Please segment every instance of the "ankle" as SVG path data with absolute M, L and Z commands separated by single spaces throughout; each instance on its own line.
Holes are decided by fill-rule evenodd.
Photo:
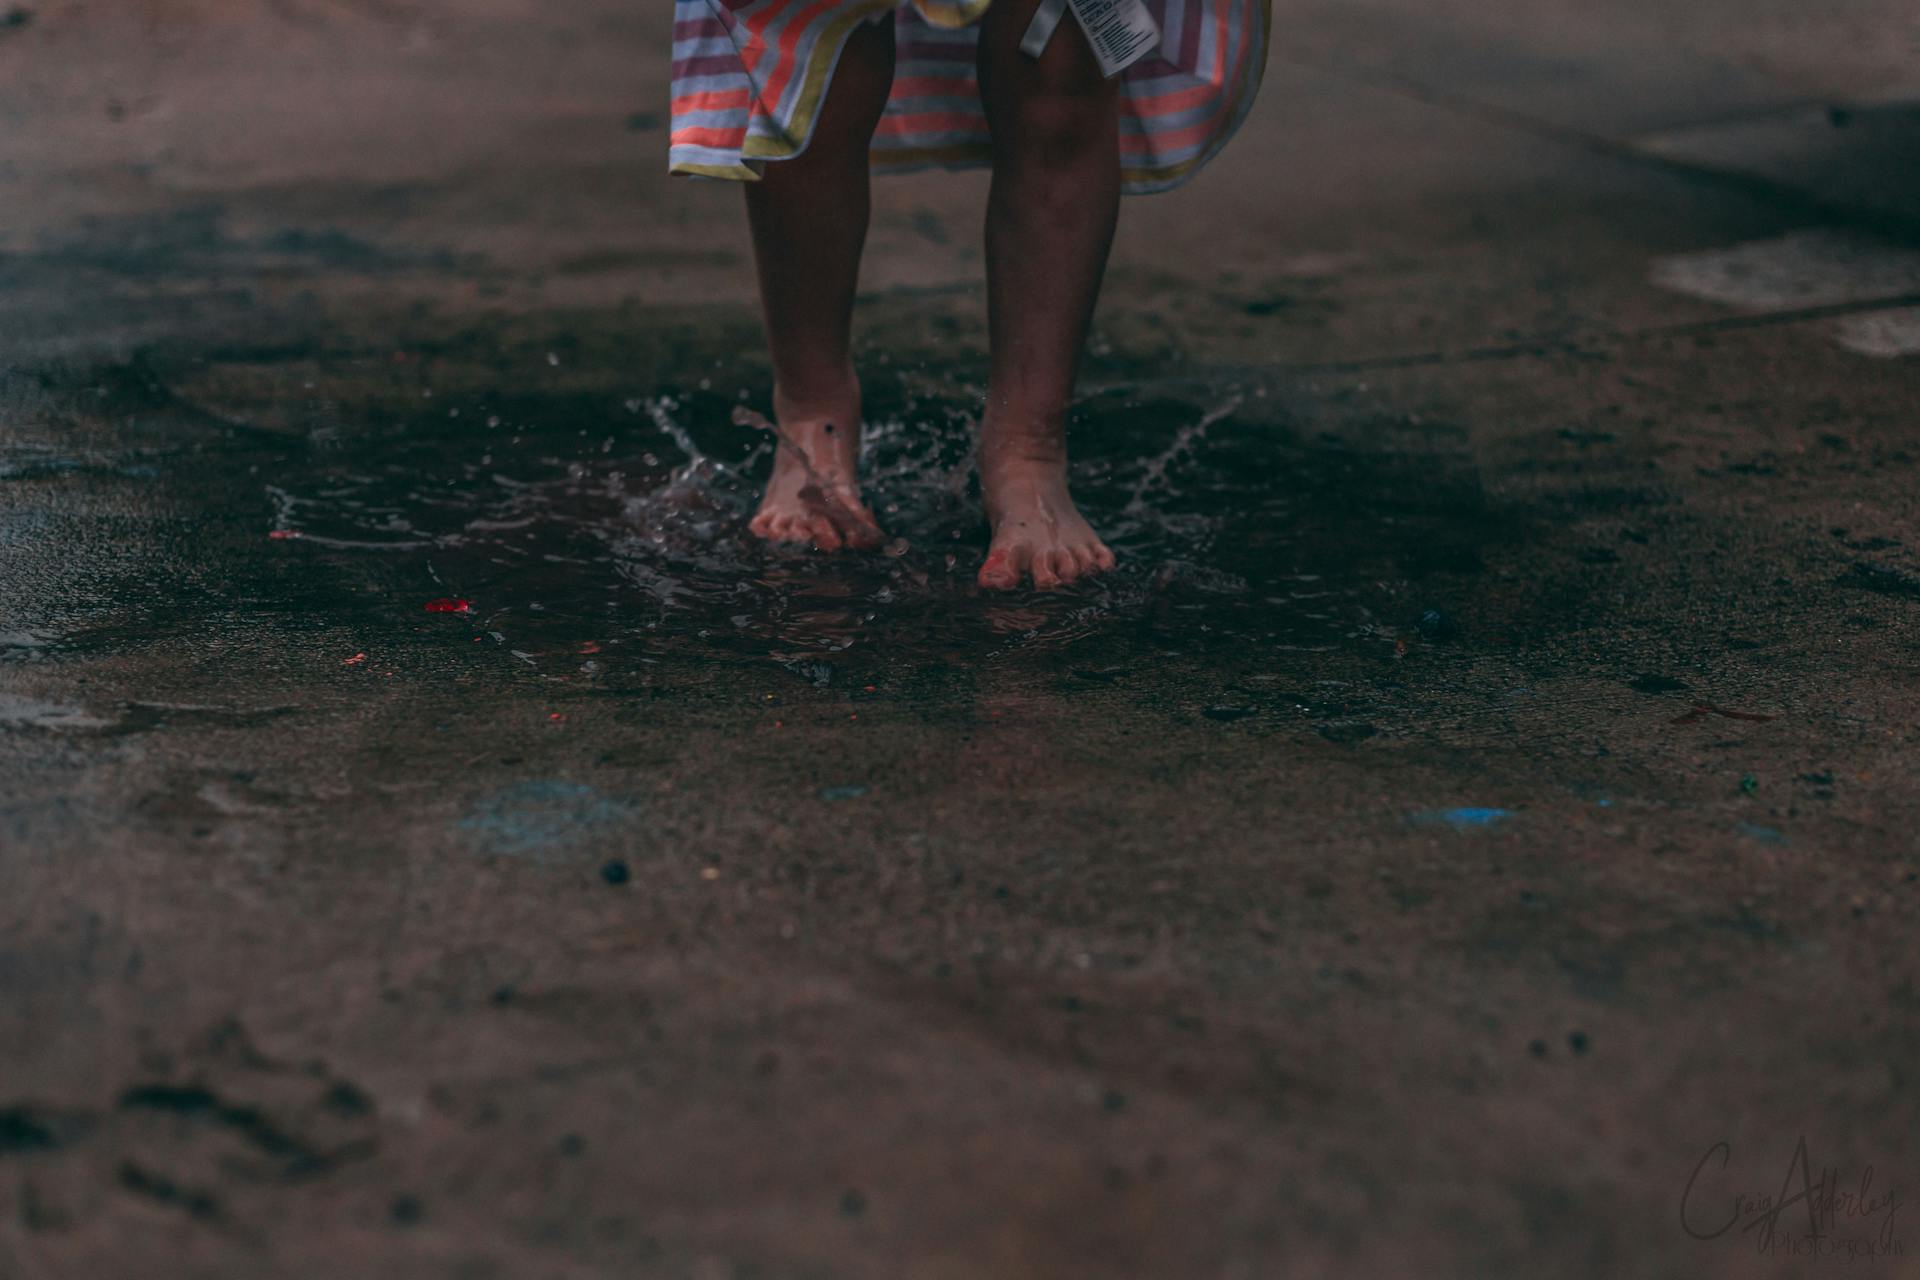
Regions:
M 772 394 L 776 417 L 796 424 L 830 420 L 838 424 L 850 418 L 857 430 L 861 396 L 857 375 L 850 361 L 842 369 L 811 371 L 804 376 L 777 380 Z
M 1008 505 L 1018 506 L 1031 501 L 1066 498 L 1070 502 L 1067 460 L 1063 454 L 1041 455 L 1026 453 L 990 456 L 983 453 L 978 467 L 981 492 L 990 519 L 996 519 Z
M 1027 425 L 1016 425 L 1021 419 L 1000 418 L 997 422 L 991 417 L 982 426 L 979 451 L 979 463 L 983 478 L 1012 473 L 1057 472 L 1064 475 L 1068 459 L 1064 430 L 1061 426 L 1043 421 L 1028 421 Z

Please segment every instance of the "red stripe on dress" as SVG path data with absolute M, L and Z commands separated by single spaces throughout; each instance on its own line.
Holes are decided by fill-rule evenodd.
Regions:
M 797 49 L 802 40 L 810 36 L 816 44 L 820 33 L 815 30 L 816 24 L 832 10 L 841 7 L 843 0 L 815 0 L 787 23 L 779 38 L 777 64 L 768 77 L 762 96 L 770 112 L 784 100 L 786 89 L 798 69 Z M 782 10 L 791 9 L 804 0 L 789 0 L 781 6 Z M 764 21 L 759 24 L 757 34 L 762 34 L 761 47 L 765 48 L 763 35 L 766 25 Z M 783 126 L 790 124 L 791 120 L 781 120 Z
M 1254 39 L 1252 31 L 1243 31 L 1232 81 L 1224 79 L 1232 3 L 1221 3 L 1218 9 L 1219 23 L 1212 90 L 1218 98 L 1217 107 L 1199 122 L 1176 130 L 1161 130 L 1121 136 L 1119 149 L 1123 155 L 1153 155 L 1206 139 L 1220 129 L 1223 119 L 1232 109 L 1234 97 L 1228 90 L 1244 72 Z
M 1152 96 L 1127 96 L 1124 101 L 1134 116 L 1148 119 L 1189 109 L 1201 105 L 1220 92 L 1220 85 L 1202 84 L 1187 87 Z
M 671 109 L 672 113 L 737 109 L 751 106 L 751 93 L 745 89 L 712 91 L 683 95 L 672 100 Z
M 725 150 L 738 150 L 744 142 L 746 130 L 738 128 L 685 127 L 670 133 L 670 144 L 674 146 L 688 145 Z

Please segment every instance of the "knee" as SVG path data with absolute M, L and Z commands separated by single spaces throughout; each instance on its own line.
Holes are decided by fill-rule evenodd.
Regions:
M 1117 87 L 1098 73 L 1097 67 L 1049 66 L 1046 58 L 1029 68 L 1012 94 L 1003 118 L 1006 148 L 1017 156 L 1057 158 L 1115 146 L 1117 135 Z

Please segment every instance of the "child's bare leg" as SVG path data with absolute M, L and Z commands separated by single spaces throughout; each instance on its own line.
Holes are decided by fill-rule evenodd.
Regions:
M 979 473 L 994 538 L 978 580 L 985 587 L 1010 588 L 1027 576 L 1042 589 L 1112 567 L 1115 558 L 1079 513 L 1068 492 L 1065 429 L 1077 368 L 1115 228 L 1119 201 L 1118 90 L 1105 80 L 1077 22 L 1069 14 L 1037 61 L 1017 49 L 1039 0 L 997 0 L 983 21 L 979 68 L 981 89 L 993 137 L 993 176 L 987 222 L 989 322 L 992 352 L 988 401 L 981 431 Z
M 878 545 L 883 535 L 858 492 L 857 461 L 861 424 L 861 393 L 850 355 L 850 328 L 859 263 L 869 219 L 869 144 L 891 88 L 894 51 L 892 23 L 859 26 L 845 47 L 808 148 L 794 159 L 768 162 L 761 180 L 747 185 L 746 194 L 767 335 L 775 375 L 774 408 L 780 439 L 768 488 L 750 527 L 759 536 L 778 541 L 810 542 L 821 550 Z

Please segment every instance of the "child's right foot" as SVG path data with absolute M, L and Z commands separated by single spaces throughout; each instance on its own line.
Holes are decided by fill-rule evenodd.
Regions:
M 982 588 L 1012 590 L 1029 578 L 1036 589 L 1050 590 L 1114 568 L 1115 557 L 1078 510 L 1068 491 L 1065 448 L 1041 443 L 1024 449 L 1000 444 L 984 429 L 979 473 L 992 536 L 988 555 L 976 578 Z
M 769 541 L 807 544 L 826 552 L 844 548 L 863 550 L 878 547 L 885 539 L 874 516 L 860 499 L 857 470 L 860 429 L 860 403 L 857 389 L 832 408 L 802 408 L 775 392 L 776 424 L 742 409 L 735 420 L 771 431 L 777 439 L 773 470 L 758 511 L 749 524 L 750 532 Z

